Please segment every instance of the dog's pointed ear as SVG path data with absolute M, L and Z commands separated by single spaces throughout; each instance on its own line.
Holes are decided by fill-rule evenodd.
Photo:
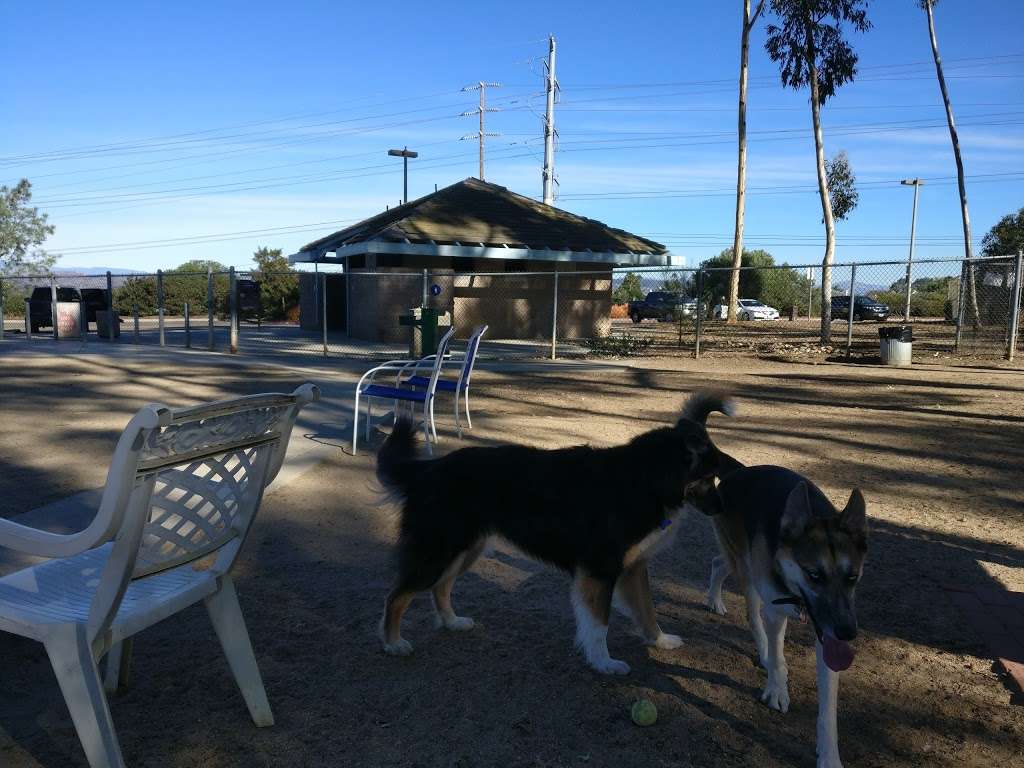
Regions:
M 866 503 L 861 490 L 855 488 L 852 492 L 846 505 L 838 520 L 842 529 L 857 537 L 863 537 L 867 536 Z
M 801 535 L 811 519 L 811 506 L 806 482 L 801 481 L 792 489 L 787 498 L 780 524 L 780 533 L 784 539 L 795 539 Z

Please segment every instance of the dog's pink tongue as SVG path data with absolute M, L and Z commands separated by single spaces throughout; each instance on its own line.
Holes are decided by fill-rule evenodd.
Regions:
M 841 672 L 847 670 L 852 664 L 855 655 L 853 650 L 847 642 L 838 639 L 826 633 L 823 637 L 823 657 L 826 664 L 830 669 L 836 672 Z

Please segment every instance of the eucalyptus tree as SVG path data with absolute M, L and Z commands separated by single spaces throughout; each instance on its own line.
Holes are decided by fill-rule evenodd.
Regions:
M 743 251 L 743 243 L 745 208 L 747 143 L 746 136 L 746 110 L 749 57 L 749 43 L 750 33 L 764 9 L 766 0 L 760 0 L 751 14 L 751 0 L 743 0 L 743 20 L 741 36 L 741 48 L 738 109 L 738 139 L 737 190 L 734 237 L 728 297 L 728 309 L 727 322 L 736 323 L 736 308 L 738 303 L 740 270 Z
M 959 343 L 960 329 L 963 323 L 964 310 L 963 289 L 965 275 L 968 289 L 972 318 L 976 325 L 980 322 L 974 271 L 969 265 L 973 255 L 972 240 L 964 171 L 958 135 L 938 47 L 934 18 L 933 7 L 939 0 L 917 0 L 920 7 L 926 11 L 931 46 L 940 90 L 944 105 L 951 142 L 956 166 L 963 227 L 965 264 L 962 273 L 957 329 L 957 339 Z
M 779 65 L 782 85 L 795 89 L 809 88 L 819 194 L 826 237 L 825 252 L 822 263 L 821 318 L 821 343 L 829 344 L 831 336 L 830 322 L 832 267 L 835 250 L 835 217 L 829 192 L 820 109 L 843 85 L 852 81 L 856 77 L 858 56 L 844 36 L 844 29 L 847 25 L 857 32 L 865 32 L 872 26 L 867 17 L 868 0 L 771 0 L 771 9 L 778 22 L 768 25 L 766 49 L 771 59 Z

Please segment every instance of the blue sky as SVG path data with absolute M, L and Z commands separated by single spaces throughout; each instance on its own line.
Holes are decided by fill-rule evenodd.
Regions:
M 526 195 L 540 196 L 545 35 L 557 36 L 561 100 L 555 116 L 561 142 L 556 161 L 560 207 L 658 239 L 691 265 L 731 244 L 734 212 L 736 87 L 741 3 L 711 0 L 685 2 L 364 3 L 55 3 L 5 3 L 0 38 L 0 114 L 15 118 L 0 121 L 0 185 L 29 177 L 38 203 L 58 229 L 46 247 L 63 255 L 59 265 L 154 269 L 201 257 L 244 268 L 259 244 L 286 251 L 396 203 L 401 195 L 401 161 L 386 156 L 386 149 L 406 145 L 421 152 L 409 171 L 411 198 L 477 173 L 476 144 L 458 138 L 476 130 L 475 118 L 458 118 L 477 98 L 459 88 L 480 79 L 501 82 L 488 101 L 503 110 L 488 116 L 488 129 L 504 134 L 488 141 L 487 178 Z M 918 225 L 920 257 L 962 255 L 955 173 L 922 10 L 914 0 L 876 0 L 869 9 L 875 29 L 854 38 L 862 74 L 824 109 L 826 152 L 847 151 L 862 186 L 860 207 L 839 228 L 839 260 L 905 258 L 912 192 L 897 180 L 924 176 Z M 974 233 L 978 240 L 1000 216 L 1024 206 L 1024 28 L 1015 5 L 1004 0 L 946 0 L 937 6 L 938 34 L 962 139 Z M 776 68 L 763 52 L 764 23 L 753 34 L 748 128 L 750 133 L 746 244 L 794 264 L 820 262 L 822 240 L 807 95 L 781 89 Z

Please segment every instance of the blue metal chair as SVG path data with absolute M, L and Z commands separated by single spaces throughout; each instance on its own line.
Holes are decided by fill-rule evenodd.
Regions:
M 409 404 L 411 416 L 415 413 L 416 405 L 423 404 L 423 428 L 429 450 L 432 452 L 431 441 L 437 442 L 437 434 L 434 422 L 434 396 L 441 368 L 448 354 L 454 331 L 453 327 L 443 335 L 438 344 L 436 354 L 423 359 L 431 361 L 432 367 L 431 373 L 423 389 L 414 389 L 401 386 L 398 380 L 394 386 L 390 386 L 374 383 L 374 379 L 381 373 L 395 374 L 399 380 L 402 372 L 410 366 L 422 362 L 415 360 L 394 360 L 375 367 L 365 373 L 358 382 L 356 389 L 353 413 L 353 436 L 352 447 L 354 456 L 357 450 L 357 441 L 360 397 L 366 400 L 366 416 L 365 439 L 369 440 L 372 417 L 372 402 L 373 398 L 394 400 L 396 419 L 400 403 L 404 402 Z
M 471 378 L 475 365 L 481 339 L 488 329 L 487 324 L 475 327 L 467 342 L 465 353 L 463 359 L 446 359 L 441 363 L 442 367 L 449 366 L 460 366 L 457 380 L 438 378 L 435 384 L 435 391 L 442 391 L 454 393 L 454 416 L 459 438 L 463 437 L 459 405 L 460 397 L 463 398 L 468 429 L 472 429 L 469 402 L 469 391 Z M 419 368 L 433 362 L 433 356 L 411 363 L 401 372 L 405 375 L 411 367 L 414 375 L 404 378 L 403 384 L 417 388 L 427 388 L 430 384 L 430 378 L 416 373 Z

